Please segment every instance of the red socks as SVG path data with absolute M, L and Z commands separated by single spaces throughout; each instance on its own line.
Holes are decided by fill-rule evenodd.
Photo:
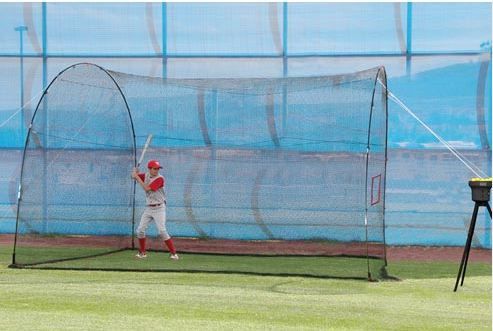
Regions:
M 146 253 L 146 238 L 138 238 L 139 244 L 139 252 L 142 253 Z M 173 243 L 172 239 L 171 238 L 167 240 L 165 240 L 165 243 L 169 250 L 171 254 L 176 254 L 176 250 Z
M 165 240 L 165 243 L 169 250 L 171 254 L 176 254 L 176 250 L 173 243 L 173 242 L 171 238 L 167 240 Z
M 138 238 L 139 244 L 139 248 L 140 246 L 139 251 L 141 253 L 146 253 L 146 238 Z

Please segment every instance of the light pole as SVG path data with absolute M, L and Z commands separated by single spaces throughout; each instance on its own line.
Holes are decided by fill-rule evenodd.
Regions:
M 24 76 L 23 49 L 23 32 L 28 30 L 29 29 L 25 26 L 19 26 L 14 29 L 14 30 L 20 33 L 20 94 L 21 116 L 21 128 L 20 126 L 21 134 L 21 138 L 23 135 L 24 115 L 24 111 L 22 108 L 24 105 L 24 81 L 23 83 Z

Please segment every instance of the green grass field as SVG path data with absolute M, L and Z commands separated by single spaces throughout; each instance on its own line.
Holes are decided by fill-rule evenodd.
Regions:
M 453 289 L 458 263 L 391 262 L 388 268 L 389 275 L 399 277 L 401 281 L 368 282 L 360 280 L 347 280 L 204 273 L 72 271 L 52 270 L 9 269 L 11 247 L 0 246 L 0 330 L 149 330 L 153 329 L 180 330 L 228 329 L 245 330 L 440 330 L 492 330 L 491 264 L 469 262 L 465 285 L 454 294 Z M 223 259 L 215 263 L 230 263 Z
M 112 269 L 118 271 L 134 270 L 153 271 L 182 271 L 236 273 L 264 275 L 283 275 L 362 279 L 368 279 L 368 262 L 366 258 L 351 257 L 297 256 L 245 256 L 181 253 L 179 262 L 168 260 L 168 253 L 162 252 L 149 252 L 148 257 L 142 260 L 134 258 L 136 251 L 132 250 L 119 251 L 108 254 L 108 249 L 94 248 L 72 248 L 23 247 L 17 250 L 16 263 L 21 264 L 37 263 L 34 268 L 67 269 Z M 381 278 L 384 261 L 379 259 L 371 259 L 370 264 L 373 278 Z M 39 263 L 43 261 L 57 259 L 71 259 L 54 263 Z M 72 259 L 76 256 L 92 256 L 103 253 L 107 254 L 80 259 Z

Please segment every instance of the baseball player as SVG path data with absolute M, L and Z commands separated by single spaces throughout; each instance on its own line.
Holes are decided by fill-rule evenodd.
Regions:
M 170 252 L 170 258 L 174 260 L 179 260 L 178 256 L 172 240 L 166 229 L 166 205 L 165 178 L 158 171 L 163 168 L 157 160 L 152 160 L 148 162 L 148 173 L 139 173 L 138 168 L 134 168 L 131 176 L 137 181 L 144 190 L 146 195 L 146 206 L 137 229 L 137 236 L 139 243 L 139 251 L 136 258 L 146 258 L 146 241 L 145 232 L 150 222 L 154 221 L 158 229 L 160 238 L 164 241 Z

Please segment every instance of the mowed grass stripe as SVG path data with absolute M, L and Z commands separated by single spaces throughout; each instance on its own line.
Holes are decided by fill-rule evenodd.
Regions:
M 453 263 L 439 263 L 437 269 L 432 262 L 425 267 L 420 263 L 393 263 L 388 267 L 392 275 L 400 277 L 403 281 L 387 281 L 372 283 L 356 280 L 320 279 L 297 277 L 282 277 L 239 275 L 174 273 L 154 273 L 7 269 L 6 265 L 10 262 L 10 250 L 1 250 L 0 258 L 0 330 L 85 330 L 94 328 L 100 330 L 160 329 L 205 330 L 229 329 L 250 330 L 491 330 L 491 264 L 470 263 L 464 286 L 456 293 L 452 292 L 458 265 Z

